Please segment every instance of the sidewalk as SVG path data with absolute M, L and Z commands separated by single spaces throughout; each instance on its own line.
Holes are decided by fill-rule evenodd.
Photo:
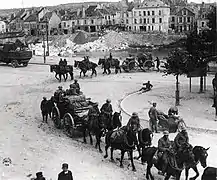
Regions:
M 48 56 L 47 55 L 46 60 L 44 64 L 44 57 L 42 56 L 33 56 L 29 63 L 30 64 L 46 65 L 51 65 L 58 64 L 59 60 L 59 57 L 56 57 Z

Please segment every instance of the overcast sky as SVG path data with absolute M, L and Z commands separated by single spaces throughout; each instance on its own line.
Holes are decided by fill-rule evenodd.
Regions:
M 1 9 L 18 8 L 22 8 L 24 4 L 24 7 L 40 6 L 55 5 L 68 3 L 77 2 L 81 2 L 96 1 L 94 0 L 1 0 L 0 10 Z M 196 2 L 201 3 L 202 1 L 207 2 L 217 2 L 217 0 L 188 0 L 191 2 Z M 109 1 L 114 2 L 119 0 L 106 0 Z M 95 0 L 98 1 L 107 1 L 105 0 Z

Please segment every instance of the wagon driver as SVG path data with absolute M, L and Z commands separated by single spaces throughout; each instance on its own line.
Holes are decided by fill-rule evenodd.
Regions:
M 80 86 L 77 79 L 75 79 L 73 84 L 75 85 L 76 89 L 76 93 L 79 94 L 80 94 Z
M 92 127 L 96 127 L 97 122 L 95 121 L 98 121 L 98 116 L 99 118 L 100 112 L 98 107 L 98 103 L 94 103 L 92 107 L 89 109 L 88 114 L 89 122 L 91 126 Z M 93 125 L 94 124 L 96 125 Z

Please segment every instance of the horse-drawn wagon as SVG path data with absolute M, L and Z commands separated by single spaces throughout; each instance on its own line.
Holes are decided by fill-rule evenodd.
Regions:
M 155 66 L 153 60 L 152 55 L 147 53 L 141 53 L 143 54 L 139 54 L 135 57 L 127 57 L 126 60 L 124 60 L 122 64 L 122 68 L 123 68 L 125 72 L 129 72 L 136 71 L 139 69 L 143 71 L 152 70 L 154 67 Z
M 56 74 L 55 73 L 55 78 L 61 82 L 61 77 L 62 75 L 65 81 L 66 81 L 68 77 L 68 73 L 71 77 L 71 80 L 75 79 L 74 78 L 73 69 L 73 65 L 68 65 L 64 66 L 58 65 L 50 65 L 50 72 L 55 72 Z M 59 78 L 57 77 L 58 75 L 59 77 Z
M 94 103 L 92 102 L 90 98 L 86 98 L 85 95 L 81 94 L 82 95 L 77 95 L 67 96 L 60 98 L 54 98 L 55 105 L 52 110 L 52 119 L 54 123 L 57 128 L 63 128 L 67 134 L 71 137 L 74 135 L 75 130 L 79 130 L 80 127 L 80 130 L 83 126 L 85 121 L 87 121 L 88 116 L 88 112 Z

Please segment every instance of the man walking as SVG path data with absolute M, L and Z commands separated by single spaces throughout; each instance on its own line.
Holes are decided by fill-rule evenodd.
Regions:
M 153 105 L 150 109 L 148 113 L 150 120 L 151 124 L 151 128 L 152 132 L 156 131 L 154 132 L 158 133 L 157 126 L 158 117 L 157 116 L 157 110 L 156 109 L 157 103 L 153 103 Z
M 47 101 L 46 97 L 43 97 L 43 101 L 42 99 L 40 107 L 43 119 L 44 120 L 42 121 L 47 123 L 48 115 L 48 110 L 47 105 L 48 101 Z

